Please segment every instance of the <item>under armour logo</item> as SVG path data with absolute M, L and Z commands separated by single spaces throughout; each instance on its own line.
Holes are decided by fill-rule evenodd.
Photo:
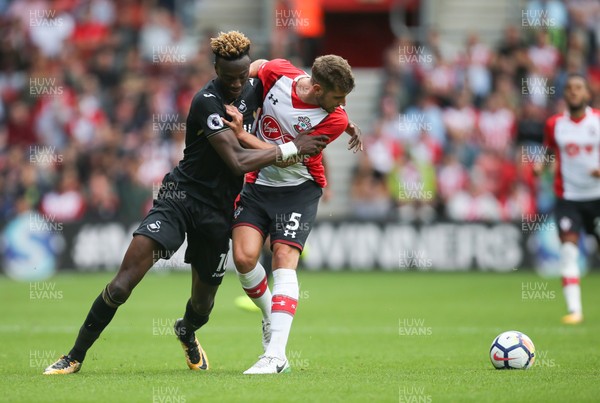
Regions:
M 260 295 L 261 291 L 262 290 L 257 290 L 253 291 L 248 291 L 246 292 L 248 296 L 253 297 L 251 296 L 256 296 Z
M 285 230 L 283 235 L 286 236 L 291 236 L 293 238 L 297 237 L 296 236 L 296 232 L 294 231 L 288 231 L 287 229 Z
M 273 104 L 274 105 L 276 105 L 278 101 L 278 100 L 276 97 L 275 99 L 272 93 L 271 93 L 268 98 Z

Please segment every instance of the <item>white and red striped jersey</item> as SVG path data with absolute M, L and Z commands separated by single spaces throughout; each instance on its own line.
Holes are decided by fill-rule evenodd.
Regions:
M 343 108 L 337 107 L 334 112 L 329 114 L 321 107 L 303 102 L 296 93 L 296 87 L 299 79 L 308 75 L 284 59 L 275 59 L 261 65 L 258 72 L 258 76 L 263 84 L 263 107 L 258 120 L 256 134 L 259 139 L 272 144 L 278 145 L 294 140 L 299 133 L 314 128 L 313 135 L 325 135 L 329 137 L 328 143 L 336 139 L 346 128 L 348 124 L 348 117 Z M 312 157 L 308 157 L 297 163 L 285 168 L 280 168 L 272 165 L 246 175 L 246 182 L 275 187 L 286 186 L 297 186 L 309 180 L 315 181 L 319 186 L 323 187 L 327 185 L 322 159 L 322 153 Z
M 568 200 L 580 201 L 596 199 L 600 198 L 600 179 L 590 175 L 593 170 L 600 168 L 600 111 L 587 106 L 584 117 L 577 119 L 573 119 L 568 112 L 552 116 L 546 121 L 544 144 L 555 151 L 556 159 L 556 171 L 554 183 L 555 192 L 558 197 Z

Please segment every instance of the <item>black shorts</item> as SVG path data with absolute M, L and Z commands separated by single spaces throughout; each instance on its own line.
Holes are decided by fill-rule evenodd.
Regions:
M 211 285 L 219 285 L 225 273 L 225 267 L 231 232 L 231 213 L 217 210 L 196 199 L 191 197 L 179 186 L 175 189 L 167 174 L 164 178 L 160 189 L 151 209 L 133 235 L 144 235 L 158 242 L 165 249 L 156 260 L 163 258 L 167 259 L 177 251 L 184 241 L 187 232 L 187 248 L 185 254 L 185 262 L 190 264 L 197 273 L 202 281 Z
M 560 234 L 573 233 L 579 234 L 582 229 L 589 234 L 600 236 L 596 228 L 600 228 L 600 199 L 585 201 L 574 201 L 557 198 L 555 208 L 555 219 L 557 223 Z
M 265 237 L 270 234 L 271 249 L 274 243 L 283 243 L 298 248 L 301 252 L 315 221 L 319 200 L 322 194 L 322 189 L 314 181 L 310 180 L 298 186 L 275 187 L 245 183 L 242 193 L 234 214 L 233 227 L 242 226 L 249 226 L 259 231 Z

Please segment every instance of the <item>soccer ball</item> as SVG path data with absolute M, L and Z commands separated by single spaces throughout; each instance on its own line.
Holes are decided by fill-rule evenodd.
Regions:
M 496 369 L 527 369 L 534 365 L 535 359 L 535 346 L 528 336 L 518 331 L 508 331 L 502 333 L 495 338 L 490 349 L 490 358 L 492 363 Z

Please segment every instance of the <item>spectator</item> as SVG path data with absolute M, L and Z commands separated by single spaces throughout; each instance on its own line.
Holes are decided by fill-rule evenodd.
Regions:
M 446 107 L 443 111 L 443 121 L 447 131 L 449 142 L 449 153 L 453 154 L 464 166 L 469 167 L 472 165 L 477 153 L 476 137 L 477 127 L 478 113 L 471 101 L 471 95 L 468 90 L 464 89 L 453 96 L 453 105 Z
M 98 171 L 92 173 L 89 180 L 88 199 L 86 214 L 87 218 L 99 220 L 106 220 L 115 219 L 117 216 L 119 204 L 118 197 L 108 176 Z
M 359 158 L 359 164 L 354 173 L 350 191 L 351 201 L 351 212 L 354 217 L 364 220 L 382 220 L 388 217 L 390 210 L 391 202 L 386 185 L 385 177 L 372 168 L 368 158 L 363 156 Z
M 41 200 L 40 211 L 46 217 L 51 217 L 53 221 L 64 223 L 81 219 L 85 211 L 85 199 L 81 191 L 81 186 L 77 172 L 72 169 L 67 169 L 62 175 L 57 185 L 55 190 L 45 194 Z
M 516 122 L 513 112 L 504 106 L 498 93 L 492 93 L 486 102 L 484 108 L 480 114 L 478 123 L 478 127 L 480 135 L 480 144 L 482 149 L 498 151 L 504 153 L 509 152 Z

